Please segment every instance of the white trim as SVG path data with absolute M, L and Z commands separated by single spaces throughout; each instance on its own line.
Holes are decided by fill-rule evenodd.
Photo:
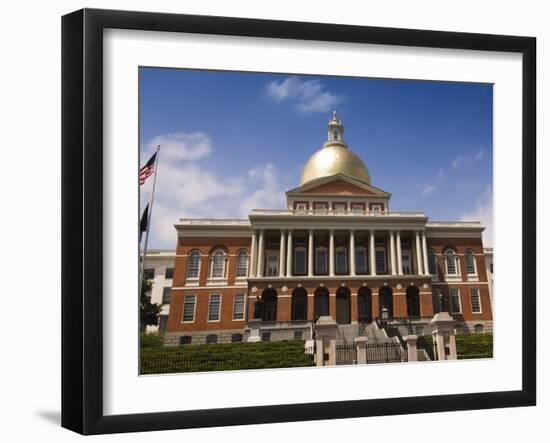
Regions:
M 465 282 L 460 281 L 456 282 L 451 282 L 452 285 L 472 285 L 472 282 Z M 448 285 L 448 283 L 446 282 L 431 282 L 432 286 L 437 286 Z M 476 285 L 486 285 L 489 283 L 487 282 L 475 282 Z
M 226 252 L 222 249 L 217 249 L 210 254 L 209 259 L 209 276 L 208 281 L 221 280 L 226 280 L 227 263 Z M 222 277 L 213 277 L 214 267 L 214 260 L 216 256 L 220 256 L 218 254 L 220 251 L 222 255 Z
M 200 251 L 200 250 L 196 249 L 192 249 L 194 250 L 191 250 L 189 256 L 193 255 L 194 251 L 198 253 L 198 262 L 197 273 L 196 277 L 188 277 L 189 274 L 190 260 L 187 261 L 186 272 L 185 277 L 185 281 L 198 281 L 200 278 L 200 274 L 202 262 L 202 258 L 203 256 Z
M 462 314 L 461 296 L 459 288 L 450 288 L 449 291 L 449 297 L 451 314 Z M 459 311 L 453 311 L 452 293 L 450 293 L 454 290 L 456 290 L 458 294 Z
M 470 288 L 469 290 L 470 304 L 472 314 L 478 315 L 483 313 L 481 297 L 480 293 L 479 288 Z M 479 312 L 474 312 L 473 308 L 472 297 L 472 290 L 474 290 L 477 292 L 477 296 L 479 305 Z
M 183 301 L 183 305 L 181 323 L 186 324 L 194 323 L 196 318 L 197 294 L 184 294 Z M 184 320 L 185 310 L 185 302 L 187 297 L 193 297 L 193 320 Z
M 245 316 L 246 294 L 245 293 L 235 293 L 233 296 L 233 304 L 232 321 L 245 321 L 246 317 Z M 243 303 L 242 318 L 238 319 L 235 318 L 235 306 L 237 298 L 237 296 L 242 296 L 243 298 Z M 220 306 L 221 308 L 221 303 Z
M 208 323 L 219 322 L 221 321 L 222 303 L 222 298 L 223 298 L 221 293 L 212 293 L 210 294 L 209 295 L 208 304 L 207 321 Z M 211 299 L 213 295 L 218 295 L 219 297 L 218 318 L 217 320 L 210 320 Z

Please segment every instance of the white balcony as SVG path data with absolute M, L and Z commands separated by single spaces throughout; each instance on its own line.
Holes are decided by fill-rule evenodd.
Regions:
M 382 211 L 376 211 L 338 210 L 324 210 L 314 209 L 302 210 L 280 209 L 253 209 L 251 215 L 283 216 L 331 216 L 340 217 L 344 216 L 365 217 L 425 217 L 424 212 Z

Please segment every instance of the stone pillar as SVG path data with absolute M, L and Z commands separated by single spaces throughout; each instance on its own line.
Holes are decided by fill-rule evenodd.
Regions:
M 317 321 L 315 325 L 316 355 L 316 362 L 317 366 L 324 366 L 328 365 L 332 366 L 336 365 L 336 345 L 337 323 L 329 316 L 322 316 Z
M 375 250 L 375 243 L 374 230 L 370 230 L 372 231 L 369 231 L 370 236 L 369 249 L 370 255 L 369 253 L 370 261 L 369 259 L 370 271 L 370 275 L 374 276 L 376 275 L 376 271 Z
M 313 261 L 314 253 L 313 255 L 314 249 L 314 231 L 310 229 L 309 232 L 308 253 L 308 276 L 311 277 L 313 276 L 313 265 L 314 259 Z
M 400 235 L 400 231 L 396 231 L 396 235 L 397 253 L 397 265 L 398 275 L 403 275 L 402 257 L 401 242 Z
M 403 337 L 407 344 L 408 356 L 408 361 L 411 362 L 418 361 L 417 340 L 418 339 L 417 335 L 408 335 L 404 337 Z
M 265 253 L 265 248 L 264 229 L 260 230 L 259 241 L 258 262 L 257 278 L 258 277 L 262 277 L 264 269 L 265 261 L 264 257 Z
M 391 271 L 392 275 L 396 275 L 397 273 L 396 255 L 395 246 L 395 242 L 394 231 L 390 231 L 389 233 L 390 237 L 390 255 L 391 261 L 390 259 L 391 265 Z
M 257 342 L 261 341 L 260 332 L 260 328 L 262 321 L 261 319 L 252 319 L 250 320 L 249 321 L 249 325 L 250 333 L 247 342 Z
M 293 251 L 292 243 L 293 239 L 291 230 L 289 230 L 288 233 L 288 245 L 287 252 L 286 269 L 286 273 L 287 277 L 293 276 L 292 275 L 292 249 Z
M 256 247 L 257 249 L 257 233 L 254 229 L 252 236 L 251 250 L 250 257 L 250 263 L 249 276 L 252 278 L 256 276 L 256 265 L 257 261 L 256 257 L 257 253 Z
M 285 255 L 286 238 L 284 230 L 280 230 L 280 243 L 279 264 L 279 277 L 284 277 L 285 275 L 284 263 Z
M 457 360 L 456 343 L 454 329 L 456 322 L 447 312 L 440 312 L 435 315 L 428 325 L 432 327 L 432 334 L 434 346 L 434 352 L 437 360 Z
M 367 362 L 367 337 L 363 336 L 360 336 L 355 338 L 355 343 L 357 350 L 357 364 L 366 364 Z
M 333 276 L 335 275 L 334 268 L 334 230 L 330 230 L 329 245 L 329 276 Z
M 356 273 L 355 260 L 355 245 L 354 230 L 350 230 L 350 249 L 349 247 L 350 253 L 350 275 L 355 277 Z
M 429 270 L 428 257 L 427 249 L 426 232 L 422 230 L 422 250 L 423 256 L 424 272 L 425 276 L 430 274 Z
M 423 274 L 422 265 L 422 258 L 420 241 L 419 232 L 415 230 L 415 240 L 416 238 L 415 246 L 416 254 L 417 268 L 417 272 L 418 276 Z

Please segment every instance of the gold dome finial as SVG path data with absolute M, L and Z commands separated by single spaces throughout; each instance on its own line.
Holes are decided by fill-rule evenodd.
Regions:
M 328 140 L 324 143 L 323 147 L 312 155 L 305 165 L 301 177 L 300 184 L 302 185 L 310 181 L 323 177 L 327 177 L 340 173 L 365 183 L 370 184 L 370 176 L 368 171 L 362 160 L 348 148 L 342 137 L 344 129 L 342 120 L 338 120 L 336 111 L 333 111 L 332 119 L 328 123 Z

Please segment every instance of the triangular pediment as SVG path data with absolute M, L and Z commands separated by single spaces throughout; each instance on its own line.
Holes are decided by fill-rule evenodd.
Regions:
M 389 197 L 390 194 L 369 184 L 350 178 L 343 174 L 338 174 L 328 177 L 323 177 L 309 182 L 297 188 L 287 191 L 287 195 L 305 194 L 329 196 L 368 196 Z

